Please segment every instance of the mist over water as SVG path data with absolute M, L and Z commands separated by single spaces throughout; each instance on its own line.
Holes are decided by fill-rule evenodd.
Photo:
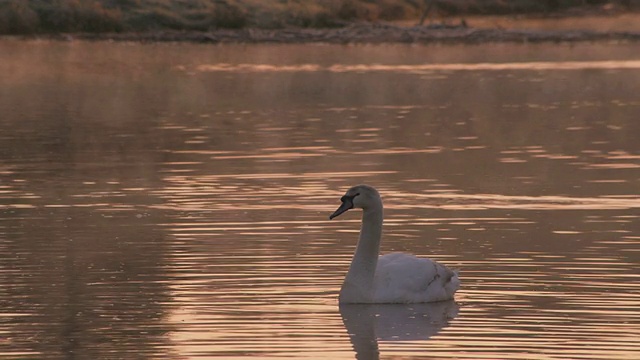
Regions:
M 0 41 L 0 241 L 0 353 L 10 358 L 246 358 L 265 355 L 274 358 L 503 358 L 632 359 L 640 355 L 640 287 L 637 269 L 640 262 L 640 121 L 640 76 L 637 47 L 630 44 L 431 46 L 203 45 Z M 403 251 L 434 259 L 460 271 L 462 285 L 453 304 L 338 307 L 337 294 L 355 247 L 360 218 L 354 210 L 333 221 L 327 220 L 345 190 L 360 182 L 378 187 L 386 207 L 382 252 Z

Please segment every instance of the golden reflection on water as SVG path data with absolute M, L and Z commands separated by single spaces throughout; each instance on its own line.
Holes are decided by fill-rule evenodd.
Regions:
M 487 64 L 486 48 L 357 48 L 345 47 L 305 48 L 319 58 L 315 66 L 298 48 L 181 46 L 177 48 L 74 43 L 69 44 L 28 44 L 0 52 L 6 72 L 0 92 L 0 151 L 0 353 L 13 358 L 296 358 L 401 358 L 538 359 L 542 358 L 633 359 L 640 353 L 639 200 L 638 96 L 636 52 L 625 47 L 609 57 L 629 60 L 602 60 L 610 47 L 587 57 L 584 48 L 543 48 L 570 60 L 577 49 L 584 61 L 524 61 L 505 47 L 502 60 Z M 382 252 L 404 251 L 433 258 L 459 270 L 463 284 L 454 304 L 339 307 L 336 298 L 357 240 L 360 218 L 354 210 L 333 221 L 327 220 L 346 188 L 359 182 L 378 186 L 385 200 L 385 231 Z M 175 64 L 197 70 L 199 62 L 227 65 L 185 75 Z M 264 65 L 242 65 L 253 51 L 265 51 Z M 285 50 L 296 63 L 279 62 Z M 433 76 L 413 76 L 412 72 L 431 72 Z M 532 50 L 515 47 L 530 57 Z
M 291 66 L 256 64 L 218 64 L 198 65 L 195 71 L 202 72 L 321 72 L 347 73 L 352 72 L 356 73 L 373 72 L 405 72 L 442 71 L 489 71 L 522 70 L 544 71 L 555 70 L 585 70 L 592 69 L 607 70 L 630 69 L 640 69 L 640 61 L 634 60 L 621 60 L 619 61 L 567 61 L 502 63 L 432 64 L 396 65 L 370 64 L 346 65 L 338 64 L 325 67 L 315 64 L 308 64 Z

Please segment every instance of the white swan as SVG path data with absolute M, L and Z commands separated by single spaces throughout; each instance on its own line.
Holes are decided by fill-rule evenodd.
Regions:
M 352 208 L 363 208 L 362 225 L 358 242 L 353 259 L 340 291 L 339 298 L 339 303 L 421 303 L 441 301 L 452 299 L 460 284 L 457 273 L 443 265 L 429 259 L 402 253 L 391 253 L 378 258 L 382 231 L 383 213 L 382 201 L 378 192 L 375 188 L 365 185 L 358 185 L 349 189 L 341 199 L 342 205 L 328 218 L 332 219 Z

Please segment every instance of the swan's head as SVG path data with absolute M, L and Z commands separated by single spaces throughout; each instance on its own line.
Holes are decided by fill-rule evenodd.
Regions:
M 358 185 L 349 189 L 341 199 L 342 203 L 340 207 L 328 218 L 332 219 L 353 208 L 360 208 L 364 210 L 374 207 L 381 207 L 381 202 L 380 195 L 376 189 L 367 185 Z

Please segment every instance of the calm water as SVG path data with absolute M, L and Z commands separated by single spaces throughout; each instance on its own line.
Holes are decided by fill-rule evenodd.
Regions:
M 636 44 L 429 46 L 229 46 L 24 42 L 3 39 L 0 48 L 0 355 L 12 359 L 253 358 L 362 359 L 458 358 L 477 359 L 636 359 L 640 357 L 640 47 Z M 359 224 L 357 211 L 329 222 L 343 192 L 357 182 L 378 186 L 387 207 L 382 252 L 403 251 L 431 257 L 460 270 L 462 285 L 455 302 L 427 305 L 337 306 L 337 294 L 355 246 Z

